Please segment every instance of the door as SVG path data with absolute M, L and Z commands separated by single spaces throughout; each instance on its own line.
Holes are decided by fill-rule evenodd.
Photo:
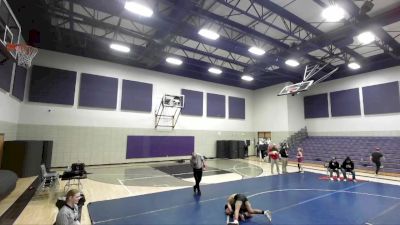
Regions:
M 269 131 L 259 131 L 258 134 L 258 140 L 260 140 L 262 138 L 266 140 L 267 139 L 271 139 L 271 132 Z
M 1 169 L 1 164 L 3 152 L 4 140 L 4 134 L 0 134 L 0 167 Z

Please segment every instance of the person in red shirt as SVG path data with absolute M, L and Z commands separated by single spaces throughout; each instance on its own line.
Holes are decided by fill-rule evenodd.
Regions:
M 303 149 L 299 147 L 297 150 L 298 151 L 296 156 L 298 163 L 299 173 L 304 173 L 303 167 L 302 163 L 304 159 L 303 153 Z
M 271 174 L 274 174 L 274 170 L 273 168 L 275 164 L 277 171 L 278 175 L 280 172 L 278 163 L 279 161 L 280 155 L 277 147 L 274 143 L 270 149 L 268 154 L 271 160 Z

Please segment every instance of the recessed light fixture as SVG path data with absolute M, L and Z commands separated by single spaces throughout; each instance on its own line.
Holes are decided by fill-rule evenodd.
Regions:
M 114 50 L 126 53 L 129 53 L 130 52 L 130 48 L 127 46 L 122 45 L 113 43 L 111 45 L 110 43 L 110 48 Z
M 354 62 L 352 62 L 348 64 L 348 67 L 354 70 L 361 68 L 361 67 L 358 63 Z
M 166 62 L 167 62 L 174 65 L 181 65 L 183 63 L 182 60 L 181 60 L 177 58 L 172 57 L 168 57 L 167 59 L 166 57 Z
M 243 75 L 241 78 L 241 79 L 247 81 L 251 81 L 255 79 L 251 76 L 247 75 Z
M 222 72 L 223 71 L 219 69 L 214 67 L 212 67 L 208 69 L 208 72 L 215 74 L 221 74 Z
M 297 67 L 299 64 L 300 63 L 296 60 L 292 59 L 289 59 L 285 61 L 285 64 L 290 66 L 293 67 Z
M 247 50 L 250 52 L 256 55 L 261 55 L 265 54 L 265 50 L 261 49 L 257 47 L 253 47 L 255 46 L 251 47 Z
M 200 35 L 204 37 L 209 39 L 214 40 L 218 39 L 220 35 L 217 33 L 213 31 L 206 29 L 202 29 L 197 33 Z
M 357 36 L 358 41 L 363 45 L 369 44 L 370 43 L 374 41 L 375 41 L 375 36 L 372 32 L 368 31 L 361 33 Z
M 327 22 L 337 22 L 344 18 L 345 14 L 345 12 L 340 6 L 336 5 L 332 5 L 326 8 L 322 11 L 322 17 L 326 19 Z
M 124 8 L 133 13 L 146 17 L 151 17 L 153 13 L 153 10 L 147 6 L 140 4 L 136 2 L 130 1 L 126 1 Z

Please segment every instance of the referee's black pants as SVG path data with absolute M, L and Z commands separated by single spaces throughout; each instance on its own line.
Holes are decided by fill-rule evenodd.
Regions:
M 195 181 L 196 185 L 195 183 L 194 189 L 197 189 L 197 191 L 200 191 L 200 187 L 199 185 L 201 181 L 202 177 L 203 170 L 201 169 L 193 169 L 193 172 Z

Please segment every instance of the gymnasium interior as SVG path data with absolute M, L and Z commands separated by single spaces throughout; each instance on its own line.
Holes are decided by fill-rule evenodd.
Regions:
M 145 224 L 170 225 L 174 224 L 313 225 L 399 225 L 400 196 L 400 0 L 33 0 L 0 0 L 0 225 L 49 224 L 61 225 L 57 217 L 69 201 L 66 194 L 75 189 L 80 196 L 74 224 Z M 253 208 L 272 213 L 272 221 L 264 215 L 257 215 L 235 222 L 235 217 L 224 210 L 228 197 L 235 193 L 245 195 Z M 202 176 L 197 192 L 194 176 L 200 169 Z M 343 165 L 348 157 L 353 162 L 352 174 Z M 199 169 L 193 161 L 198 156 L 202 164 Z M 331 164 L 337 160 L 341 168 L 332 169 Z

